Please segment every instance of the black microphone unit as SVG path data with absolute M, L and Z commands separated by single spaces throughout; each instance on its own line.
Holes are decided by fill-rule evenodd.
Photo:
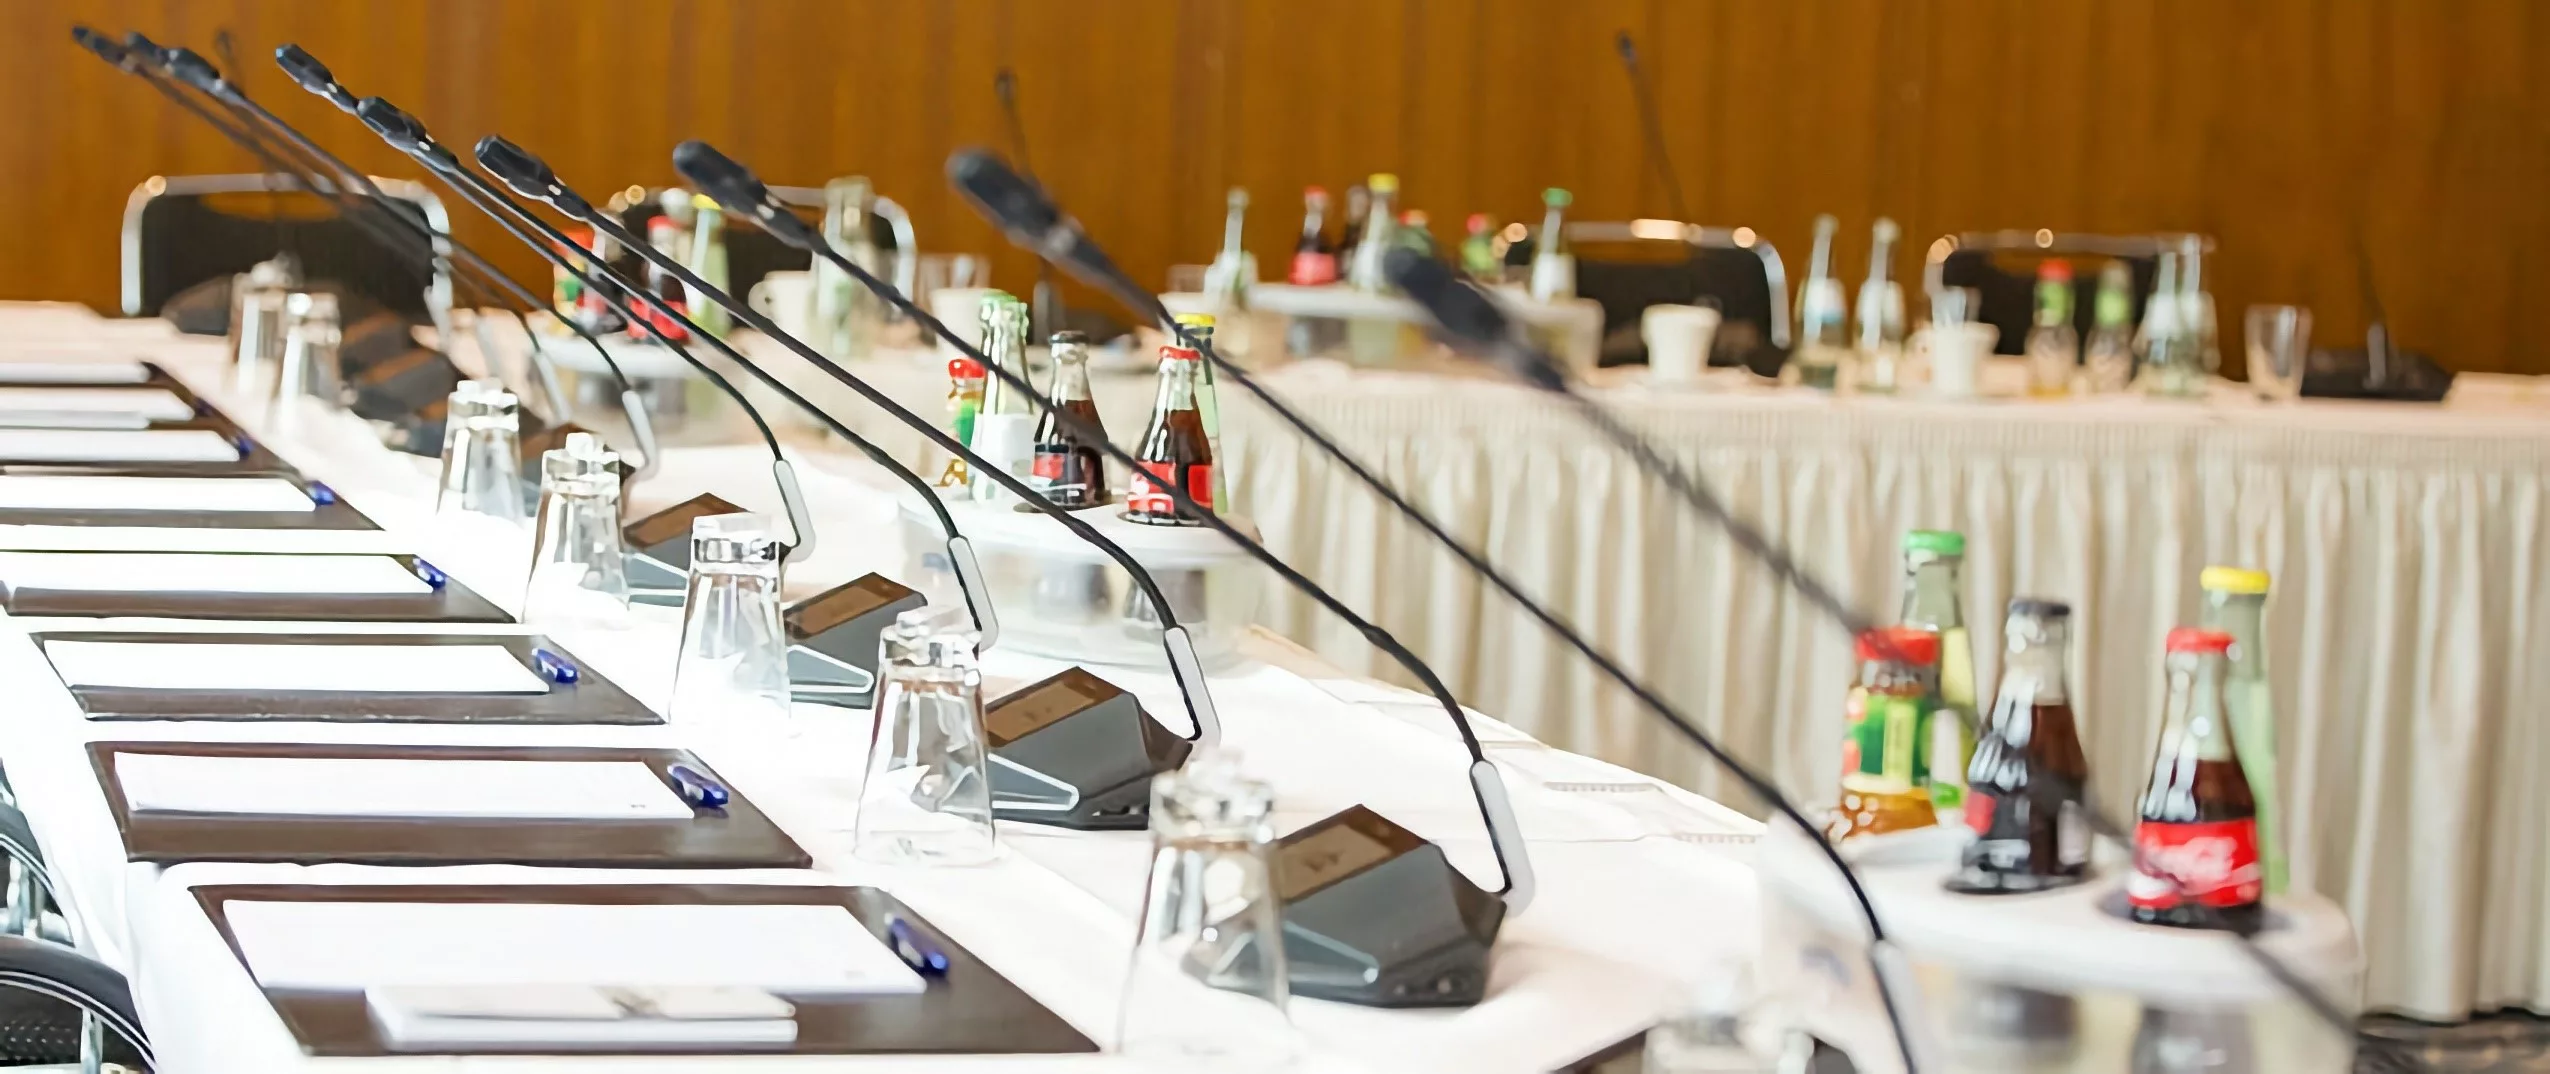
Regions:
M 1802 596 L 1856 633 L 1866 629 L 1866 621 L 1756 529 L 1732 516 L 1722 500 L 1601 404 L 1578 393 L 1557 359 L 1521 339 L 1489 295 L 1456 279 L 1442 265 L 1408 251 L 1393 251 L 1384 270 L 1389 279 L 1430 314 L 1457 350 L 1481 353 L 1532 387 L 1562 396 L 1581 417 L 1630 455 L 1645 472 L 1669 485 L 1683 501 L 1709 518 Z M 2355 1024 L 2336 1003 L 2245 933 L 2224 927 L 2224 931 L 2260 968 L 2334 1031 L 2355 1038 Z M 2094 833 L 2134 848 L 2133 834 L 2084 798 L 2080 811 Z M 2171 870 L 2154 867 L 2142 871 L 2154 877 L 2172 877 Z
M 1239 367 L 1223 359 L 1206 344 L 1189 338 L 1187 342 L 1366 486 L 1449 550 L 1613 681 L 1627 690 L 1782 815 L 1811 836 L 1848 886 L 1872 933 L 1872 960 L 1879 991 L 1905 1050 L 1907 1070 L 1917 1067 L 1888 976 L 1895 974 L 1891 950 L 1868 895 L 1848 863 L 1821 836 L 1820 831 L 1769 779 L 1738 760 L 1610 656 L 1597 649 L 1563 619 L 1524 592 L 1479 553 L 1465 545 Z M 989 154 L 970 150 L 950 159 L 951 178 L 962 194 L 1015 241 L 1035 249 L 1064 251 L 1064 268 L 1184 337 L 1186 333 L 1158 300 L 1114 266 L 1044 192 Z
M 1180 488 L 1165 491 L 1181 510 L 1204 522 L 1350 625 L 1419 680 L 1444 708 L 1470 754 L 1469 777 L 1504 883 L 1494 894 L 1483 890 L 1450 864 L 1440 847 L 1359 804 L 1285 837 L 1279 849 L 1288 972 L 1294 993 L 1361 1004 L 1400 1007 L 1469 1005 L 1484 996 L 1489 952 L 1505 918 L 1527 906 L 1536 888 L 1530 861 L 1499 772 L 1486 758 L 1460 705 L 1436 673 L 1385 631 L 1359 615 Z M 676 169 L 737 213 L 767 220 L 783 209 L 750 171 L 701 142 L 686 142 L 675 151 Z M 894 289 L 854 265 L 802 227 L 781 228 L 963 352 L 973 348 Z M 1137 460 L 1073 414 L 1052 407 L 1014 372 L 993 370 L 1120 464 L 1139 466 Z
M 1035 698 L 1036 704 L 1013 710 L 1008 721 L 986 715 L 992 748 L 995 817 L 1086 829 L 1147 828 L 1150 776 L 1180 766 L 1193 749 L 1219 743 L 1220 725 L 1193 642 L 1150 573 L 1111 539 L 1041 495 L 1037 490 L 841 368 L 758 313 L 649 247 L 632 242 L 639 253 L 705 298 L 729 309 L 743 322 L 778 341 L 989 478 L 1037 512 L 1047 515 L 1124 568 L 1160 620 L 1169 666 L 1195 726 L 1192 736 L 1175 738 L 1153 732 L 1095 691 L 1073 690 Z M 498 136 L 487 136 L 475 148 L 481 165 L 521 193 L 606 231 L 625 231 L 560 181 L 543 161 Z M 802 221 L 781 209 L 775 219 L 742 212 L 785 241 L 806 230 Z M 1040 687 L 1072 684 L 1048 682 L 993 704 L 995 710 Z M 717 190 L 702 190 L 719 201 Z
M 87 27 L 74 27 L 74 40 L 122 69 L 141 76 L 165 96 L 265 162 L 328 201 L 349 222 L 393 254 L 439 265 L 491 307 L 504 308 L 503 300 L 478 281 L 482 278 L 513 294 L 522 305 L 536 308 L 540 301 L 469 248 L 389 206 L 389 200 L 365 175 L 317 149 L 279 119 L 248 102 L 204 58 L 184 48 L 162 48 L 140 32 L 129 33 L 125 44 L 116 45 Z M 387 423 L 407 441 L 405 449 L 429 453 L 439 440 L 440 406 L 461 376 L 446 358 L 439 361 L 405 361 L 392 368 L 363 367 L 346 370 L 346 380 L 354 395 L 350 408 L 366 419 Z M 214 98 L 244 123 L 264 122 L 319 165 L 351 176 L 355 187 L 284 159 L 243 126 L 233 127 L 167 83 L 188 85 Z M 564 422 L 566 401 L 543 357 L 535 354 L 531 365 L 558 420 Z M 624 481 L 653 466 L 654 441 L 641 406 L 629 420 L 644 461 L 639 471 L 624 471 Z M 439 251 L 451 249 L 470 272 L 459 272 Z M 616 378 L 619 372 L 599 343 L 586 335 Z M 482 351 L 495 354 L 480 324 Z
M 317 166 L 335 172 L 338 182 L 350 184 L 380 206 L 389 199 L 367 175 L 330 153 L 250 97 L 239 86 L 223 77 L 209 62 L 186 48 L 171 48 L 165 54 L 170 75 L 229 107 L 236 114 L 265 126 Z M 422 241 L 439 261 L 439 249 L 448 247 L 455 260 L 512 295 L 521 306 L 512 311 L 531 347 L 526 359 L 560 425 L 567 422 L 572 406 L 560 385 L 552 362 L 523 311 L 542 308 L 543 301 L 466 245 L 394 210 L 386 213 Z M 619 390 L 618 400 L 641 460 L 624 478 L 632 482 L 650 475 L 660 466 L 660 449 L 648 411 L 629 377 L 600 340 L 571 318 L 559 318 L 591 347 Z M 495 352 L 483 322 L 478 325 L 481 350 L 492 360 Z

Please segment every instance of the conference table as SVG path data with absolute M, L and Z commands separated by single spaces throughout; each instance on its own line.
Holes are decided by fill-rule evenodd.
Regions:
M 510 726 L 261 721 L 104 723 L 87 720 L 26 635 L 34 629 L 172 629 L 171 621 L 9 618 L 0 628 L 0 673 L 15 701 L 0 728 L 0 758 L 46 856 L 78 945 L 129 976 L 162 1072 L 700 1069 L 700 1059 L 583 1057 L 366 1060 L 306 1056 L 194 896 L 209 885 L 345 885 L 733 883 L 874 885 L 889 890 L 1102 1047 L 1112 1040 L 1151 847 L 1144 832 L 1075 833 L 1002 823 L 1000 855 L 988 865 L 959 868 L 883 867 L 852 858 L 850 829 L 869 723 L 866 712 L 798 704 L 786 726 L 690 715 L 659 726 Z M 551 746 L 673 746 L 693 751 L 773 819 L 813 859 L 811 869 L 722 871 L 130 862 L 85 746 L 103 740 Z M 1391 1011 L 1296 998 L 1290 1006 L 1306 1070 L 1517 1071 L 1559 1069 L 1637 1035 L 1689 975 L 1758 953 L 1751 819 L 1702 797 L 1600 761 L 1550 748 L 1509 724 L 1480 715 L 1480 737 L 1507 780 L 1540 881 L 1539 898 L 1501 933 L 1486 1000 L 1467 1009 Z M 228 390 L 218 341 L 179 337 L 157 322 L 103 322 L 58 307 L 0 307 L 0 361 L 148 359 L 160 363 L 287 462 L 328 485 L 381 526 L 378 531 L 256 532 L 0 527 L 0 549 L 103 548 L 416 553 L 509 612 L 516 611 L 531 539 L 527 528 L 435 517 L 435 460 L 390 453 L 362 421 L 304 406 L 271 407 Z M 1253 630 L 1211 680 L 1231 749 L 1277 789 L 1276 829 L 1285 832 L 1360 801 L 1434 841 L 1472 878 L 1493 877 L 1494 864 L 1462 774 L 1465 756 L 1440 710 L 1420 695 L 1355 674 L 1269 631 Z M 891 482 L 837 445 L 792 445 L 824 540 L 792 590 L 902 564 Z M 623 621 L 548 632 L 602 674 L 660 713 L 667 705 L 680 610 L 634 607 Z M 774 509 L 765 457 L 751 446 L 681 447 L 632 491 L 631 517 L 711 490 L 750 509 Z M 717 1058 L 714 1069 L 859 1070 L 908 1068 L 909 1057 Z M 1092 1057 L 934 1057 L 928 1069 L 1122 1069 L 1125 1059 Z M 988 697 L 1064 666 L 995 648 L 984 656 Z M 1115 666 L 1098 670 L 1160 713 L 1181 708 L 1165 672 Z M 436 626 L 186 622 L 208 632 L 433 632 Z
M 1868 617 L 1896 615 L 1903 531 L 1952 528 L 1967 535 L 1966 609 L 1985 697 L 1998 677 L 2000 610 L 2016 595 L 2063 599 L 2074 607 L 2072 683 L 2097 792 L 2110 815 L 2132 816 L 2161 718 L 2162 637 L 2201 615 L 2197 572 L 2215 562 L 2266 569 L 2274 578 L 2267 633 L 2293 883 L 2343 904 L 2366 945 L 2365 1005 L 2445 1021 L 2500 1007 L 2550 1008 L 2550 783 L 2550 740 L 2519 707 L 2550 683 L 2550 387 L 2540 378 L 2465 374 L 2442 405 L 2255 400 L 2244 386 L 2217 380 L 2208 399 L 2020 398 L 2014 388 L 1977 401 L 1821 394 L 1719 369 L 1697 384 L 1663 387 L 1628 368 L 1594 375 L 1589 390 Z M 1855 670 L 1845 633 L 1589 430 L 1560 402 L 1438 357 L 1421 373 L 1305 361 L 1261 371 L 1264 383 L 1416 503 L 1804 803 L 1830 802 L 1839 776 L 1839 715 Z M 1260 522 L 1269 547 L 1411 646 L 1465 698 L 1543 741 L 1715 794 L 1738 794 L 1723 772 L 1235 386 L 1223 384 L 1223 451 L 1233 502 Z M 1258 620 L 1352 672 L 1405 681 L 1348 626 L 1268 578 Z M 746 342 L 887 450 L 926 468 L 936 453 L 761 339 Z M 884 351 L 851 367 L 916 412 L 939 414 L 947 388 L 943 353 Z M 1153 395 L 1146 363 L 1126 354 L 1092 376 L 1095 400 L 1119 444 L 1138 438 Z M 2022 368 L 1996 365 L 1985 388 L 2025 382 Z

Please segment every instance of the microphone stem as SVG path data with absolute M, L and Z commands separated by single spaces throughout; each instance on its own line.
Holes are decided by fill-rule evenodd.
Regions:
M 1273 571 L 1288 584 L 1349 624 L 1370 644 L 1417 678 L 1449 715 L 1474 763 L 1486 763 L 1484 751 L 1453 693 L 1434 670 L 1388 632 L 1357 613 L 1211 509 L 1195 501 L 1188 491 L 1171 482 L 1157 484 L 1181 509 L 1197 517 Z M 1039 395 L 1026 379 L 992 361 L 935 317 L 819 240 L 812 252 L 859 280 L 866 287 L 948 343 L 981 362 L 988 373 L 1015 387 L 1087 443 L 1095 444 L 1109 457 L 1138 471 L 1140 461 L 1107 438 L 1102 430 Z M 1502 879 L 1499 895 L 1512 890 L 1516 868 L 1501 841 L 1491 839 Z M 1488 820 L 1493 835 L 1496 822 Z

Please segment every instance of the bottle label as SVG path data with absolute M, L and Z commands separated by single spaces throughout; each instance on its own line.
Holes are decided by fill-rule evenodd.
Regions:
M 1298 252 L 1294 255 L 1289 278 L 1291 283 L 1297 285 L 1321 285 L 1333 283 L 1339 278 L 1335 254 L 1319 252 Z
M 1062 479 L 1065 466 L 1065 455 L 1057 452 L 1039 452 L 1033 460 L 1032 477 L 1041 486 Z
M 2259 902 L 2263 887 L 2254 817 L 2225 821 L 2176 823 L 2143 821 L 2134 833 L 2137 868 L 2125 886 L 2129 900 L 2136 907 L 2160 909 L 2193 903 L 2220 908 L 2243 906 Z
M 1928 791 L 1929 771 L 1925 733 L 1931 709 L 1927 696 L 1883 694 L 1855 686 L 1847 699 L 1845 712 L 1847 728 L 1844 744 L 1844 786 L 1860 793 L 1903 794 Z
M 1174 462 L 1145 462 L 1130 476 L 1127 498 L 1128 511 L 1166 516 L 1176 512 L 1178 506 L 1165 489 L 1176 485 Z M 1211 465 L 1186 466 L 1187 495 L 1200 506 L 1208 510 L 1213 509 Z

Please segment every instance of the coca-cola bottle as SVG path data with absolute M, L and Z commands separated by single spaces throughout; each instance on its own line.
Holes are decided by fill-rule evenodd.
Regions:
M 2264 876 L 2258 852 L 2256 809 L 2250 785 L 2238 760 L 2225 697 L 2231 634 L 2183 627 L 2173 630 L 2166 639 L 2168 679 L 2165 719 L 2134 839 L 2135 871 L 2126 886 L 2131 918 L 2147 924 L 2254 932 L 2263 924 Z
M 1288 282 L 1302 286 L 1318 286 L 1333 283 L 1338 277 L 1337 254 L 1325 231 L 1329 202 L 1328 194 L 1322 187 L 1312 186 L 1304 190 L 1304 222 L 1288 275 Z
M 1214 456 L 1197 403 L 1197 385 L 1201 359 L 1198 351 L 1173 345 L 1162 347 L 1155 407 L 1136 455 L 1139 465 L 1129 478 L 1125 517 L 1132 522 L 1160 525 L 1197 525 L 1201 520 L 1178 505 L 1165 489 L 1180 488 L 1198 505 L 1212 509 Z
M 1853 837 L 1935 826 L 1939 821 L 1929 793 L 1928 743 L 1922 733 L 1937 705 L 1938 636 L 1929 630 L 1899 626 L 1867 631 L 1856 640 L 1859 676 L 1847 699 L 1841 790 L 1838 805 L 1827 823 L 1826 836 L 1836 842 Z
M 2039 891 L 2078 883 L 2087 873 L 2088 832 L 2084 803 L 2088 770 L 2066 684 L 2069 606 L 2058 602 L 2025 598 L 2010 602 L 2005 630 L 2006 660 L 1992 711 L 1979 737 L 1966 777 L 1965 818 L 1977 837 L 1964 850 L 1961 868 L 1945 884 L 1952 891 L 1995 894 Z
M 1036 429 L 1032 481 L 1054 505 L 1074 509 L 1096 506 L 1108 500 L 1104 456 L 1093 440 L 1085 439 L 1060 418 L 1066 414 L 1081 420 L 1103 440 L 1102 420 L 1092 398 L 1087 370 L 1087 334 L 1066 330 L 1052 335 L 1050 343 L 1053 371 L 1049 398 L 1050 408 L 1041 415 Z

